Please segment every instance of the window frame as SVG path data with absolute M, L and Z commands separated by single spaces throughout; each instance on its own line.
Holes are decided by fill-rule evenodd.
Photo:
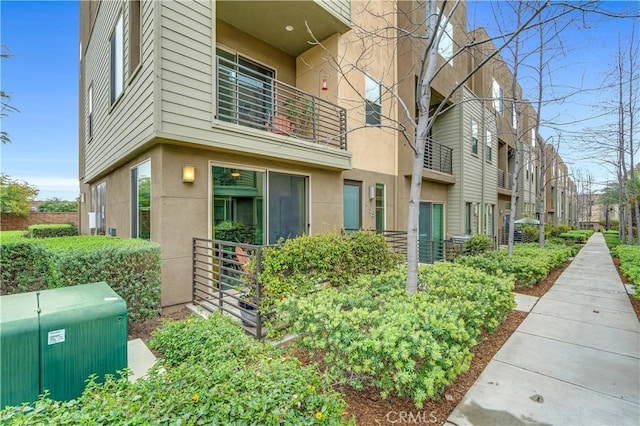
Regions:
M 130 168 L 131 186 L 131 238 L 136 238 L 140 239 L 151 240 L 151 223 L 152 201 L 152 178 L 151 159 L 149 158 Z M 145 238 L 140 235 L 140 176 L 139 169 L 148 164 L 149 170 L 149 238 Z
M 142 61 L 142 0 L 129 0 L 129 4 L 128 29 L 129 33 L 128 38 L 129 60 L 128 66 L 129 78 L 129 83 L 133 80 L 138 71 L 141 67 Z
M 93 115 L 93 80 L 89 85 L 87 91 L 87 126 L 88 142 L 92 142 L 94 126 Z
M 376 230 L 381 231 L 385 230 L 386 226 L 386 185 L 381 183 L 375 183 L 375 216 Z M 381 218 L 381 227 L 378 226 L 379 218 Z M 381 205 L 379 205 L 379 200 L 380 202 Z
M 120 11 L 117 18 L 110 36 L 109 38 L 110 52 L 110 105 L 112 106 L 116 104 L 124 92 L 124 23 L 122 10 Z
M 478 151 L 479 131 L 479 126 L 477 121 L 473 119 L 471 119 L 471 153 L 475 155 L 478 155 Z
M 487 162 L 491 162 L 492 160 L 492 138 L 493 136 L 491 130 L 487 129 L 486 132 L 486 144 L 485 157 Z
M 504 111 L 504 104 L 503 100 L 504 94 L 503 90 L 499 83 L 494 79 L 492 79 L 492 93 L 493 105 L 494 109 L 498 114 L 503 115 Z
M 365 125 L 372 127 L 380 127 L 382 124 L 382 86 L 381 82 L 365 74 L 365 89 L 364 93 L 365 103 Z M 373 91 L 377 91 L 377 97 L 370 96 Z

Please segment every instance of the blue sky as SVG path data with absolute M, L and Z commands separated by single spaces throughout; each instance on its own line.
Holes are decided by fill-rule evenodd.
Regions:
M 1 43 L 9 48 L 13 57 L 2 60 L 0 82 L 3 90 L 12 94 L 12 105 L 20 110 L 2 121 L 2 129 L 10 134 L 12 142 L 1 147 L 2 172 L 35 185 L 40 189 L 39 199 L 58 197 L 65 199 L 75 199 L 78 195 L 78 68 L 79 49 L 78 44 L 78 26 L 79 6 L 77 1 L 57 2 L 5 1 L 0 2 Z
M 79 7 L 77 1 L 1 1 L 0 6 L 0 41 L 9 48 L 14 57 L 1 60 L 0 81 L 2 89 L 12 94 L 12 104 L 21 111 L 2 121 L 2 129 L 9 133 L 13 142 L 0 147 L 2 172 L 36 185 L 40 190 L 39 199 L 55 197 L 74 200 L 78 195 L 77 137 L 78 121 L 78 25 Z M 600 86 L 613 60 L 616 46 L 613 42 L 619 33 L 628 38 L 631 30 L 632 20 L 604 20 L 594 17 L 585 21 L 590 27 L 585 30 L 575 23 L 561 35 L 567 55 L 557 59 L 553 66 L 556 93 L 572 91 L 574 87 L 592 89 Z M 600 114 L 595 105 L 601 105 L 613 96 L 603 90 L 586 92 L 581 96 L 574 96 L 561 105 L 548 105 L 543 111 L 543 117 L 561 117 L 563 121 L 581 121 L 566 128 L 560 148 L 561 155 L 572 167 L 590 170 L 600 181 L 614 177 L 585 154 L 583 143 L 575 134 L 586 127 L 601 124 L 604 119 L 595 117 Z M 469 26 L 485 26 L 489 32 L 496 31 L 495 21 L 486 1 L 468 1 Z M 638 1 L 616 2 L 607 1 L 603 4 L 610 9 L 619 10 L 632 8 L 637 13 L 640 9 Z M 520 81 L 525 90 L 531 90 L 527 81 Z M 548 131 L 542 136 L 549 137 L 553 132 Z

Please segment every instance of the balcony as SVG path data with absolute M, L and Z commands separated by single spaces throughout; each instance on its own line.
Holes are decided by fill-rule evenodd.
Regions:
M 216 57 L 217 108 L 216 114 L 219 120 L 319 144 L 332 146 L 343 150 L 347 150 L 346 135 L 346 110 L 338 106 L 302 91 L 292 86 L 277 80 L 258 70 L 252 69 L 221 57 Z
M 506 190 L 507 191 L 511 191 L 512 185 L 512 173 L 505 173 L 505 171 L 500 169 L 498 169 L 497 185 L 498 189 Z
M 432 140 L 428 140 L 425 146 L 425 150 L 423 168 L 451 175 L 452 173 L 452 148 L 447 147 Z
M 307 25 L 317 40 L 324 40 L 334 34 L 347 32 L 351 27 L 351 0 L 281 1 L 269 1 L 252 0 L 248 1 L 216 1 L 216 17 L 256 38 L 270 44 L 294 57 L 309 49 L 312 38 L 307 32 Z

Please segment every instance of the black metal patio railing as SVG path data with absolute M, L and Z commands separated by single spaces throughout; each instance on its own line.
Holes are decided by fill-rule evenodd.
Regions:
M 433 170 L 449 174 L 452 174 L 452 153 L 453 149 L 438 143 L 432 140 L 428 140 L 425 146 L 424 162 L 423 167 L 430 170 Z
M 209 312 L 221 311 L 240 319 L 246 331 L 257 338 L 263 338 L 263 319 L 259 308 L 262 288 L 258 280 L 261 266 L 262 247 L 248 244 L 241 244 L 227 241 L 193 238 L 193 264 L 192 303 Z
M 343 150 L 347 150 L 346 127 L 346 110 L 343 108 L 298 89 L 259 71 L 259 67 L 252 69 L 221 57 L 216 57 L 217 108 L 217 116 L 220 120 L 317 143 L 336 147 Z

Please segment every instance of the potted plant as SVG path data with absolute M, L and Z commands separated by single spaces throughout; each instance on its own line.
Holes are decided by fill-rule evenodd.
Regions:
M 296 135 L 303 136 L 310 136 L 313 132 L 313 120 L 314 110 L 313 99 L 309 98 L 305 98 L 298 95 L 292 97 L 288 97 L 283 103 L 286 113 L 286 118 L 293 123 L 293 130 Z

